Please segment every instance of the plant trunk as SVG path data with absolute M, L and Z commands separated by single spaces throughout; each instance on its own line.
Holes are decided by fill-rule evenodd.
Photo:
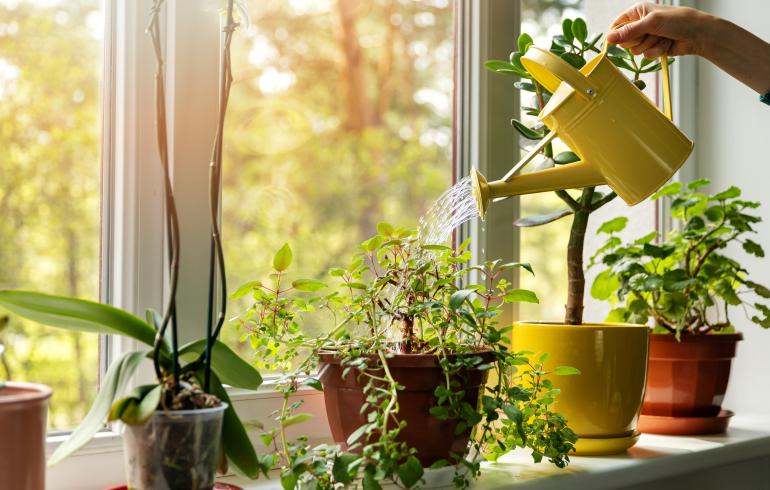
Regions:
M 568 293 L 567 302 L 565 306 L 565 324 L 574 325 L 578 325 L 582 324 L 584 304 L 583 304 L 585 285 L 585 281 L 583 265 L 583 250 L 586 230 L 590 214 L 590 210 L 582 208 L 574 213 L 567 250 Z

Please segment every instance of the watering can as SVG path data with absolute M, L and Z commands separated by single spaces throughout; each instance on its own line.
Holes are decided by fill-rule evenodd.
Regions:
M 532 45 L 520 61 L 537 82 L 553 94 L 537 118 L 552 130 L 500 180 L 489 182 L 474 168 L 471 176 L 473 192 L 481 218 L 485 216 L 490 201 L 519 195 L 608 184 L 629 206 L 639 203 L 667 182 L 689 157 L 694 145 L 672 122 L 671 96 L 667 56 L 661 57 L 664 101 L 663 113 L 630 81 L 615 66 L 607 56 L 608 45 L 605 41 L 601 52 L 579 70 L 552 53 Z M 579 157 L 581 161 L 521 175 L 515 175 L 557 136 Z

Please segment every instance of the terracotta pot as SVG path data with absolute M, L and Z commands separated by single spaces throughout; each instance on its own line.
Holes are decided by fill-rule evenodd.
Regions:
M 647 388 L 642 411 L 644 415 L 675 417 L 715 417 L 719 415 L 729 379 L 732 359 L 735 355 L 737 341 L 743 340 L 742 333 L 730 334 L 687 336 L 682 336 L 679 343 L 672 334 L 653 334 L 651 338 Z
M 517 322 L 512 329 L 513 351 L 530 351 L 536 353 L 534 358 L 543 353 L 549 353 L 544 369 L 551 371 L 562 364 L 580 369 L 581 374 L 572 376 L 551 376 L 554 386 L 561 390 L 552 409 L 563 414 L 579 438 L 575 446 L 578 455 L 594 455 L 620 453 L 634 445 L 638 439 L 637 424 L 644 394 L 650 329 L 644 325 L 624 324 L 593 324 L 573 325 L 532 322 Z
M 442 459 L 450 460 L 450 453 L 463 454 L 467 446 L 471 433 L 471 429 L 455 434 L 456 420 L 440 420 L 430 415 L 429 410 L 436 405 L 435 388 L 445 382 L 445 377 L 435 355 L 425 354 L 397 354 L 388 360 L 388 366 L 393 378 L 405 388 L 399 391 L 398 399 L 400 409 L 397 417 L 408 424 L 400 433 L 399 439 L 418 451 L 416 456 L 425 468 Z M 324 394 L 327 416 L 335 442 L 344 446 L 347 439 L 354 431 L 367 422 L 365 413 L 360 412 L 365 400 L 363 389 L 366 381 L 358 376 L 356 370 L 351 370 L 343 379 L 340 359 L 333 353 L 324 353 L 320 355 L 321 365 L 321 380 L 324 386 Z M 456 378 L 465 388 L 465 401 L 474 406 L 480 402 L 480 387 L 487 382 L 488 371 L 464 370 L 456 374 Z M 486 363 L 493 359 L 490 351 L 470 355 L 481 355 Z
M 48 401 L 52 394 L 52 389 L 44 385 L 28 383 L 13 382 L 6 384 L 4 388 L 0 388 L 0 489 L 27 490 L 45 490 L 45 444 Z

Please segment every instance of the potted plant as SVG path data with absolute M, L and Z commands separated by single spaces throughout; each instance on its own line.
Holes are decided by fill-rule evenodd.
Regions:
M 567 249 L 568 292 L 563 323 L 519 322 L 513 328 L 513 349 L 550 353 L 552 363 L 576 366 L 584 375 L 566 380 L 560 385 L 561 393 L 556 409 L 566 417 L 579 437 L 576 448 L 578 454 L 597 454 L 623 451 L 634 444 L 638 438 L 636 427 L 644 391 L 648 342 L 648 333 L 644 326 L 627 324 L 584 323 L 584 242 L 589 216 L 616 197 L 614 192 L 602 192 L 594 187 L 586 187 L 576 196 L 566 191 L 554 191 L 566 205 L 564 209 L 550 214 L 519 219 L 514 224 L 520 227 L 541 226 L 571 215 L 572 221 Z M 524 32 L 518 39 L 518 51 L 511 53 L 509 61 L 493 60 L 486 63 L 487 70 L 520 78 L 514 85 L 523 92 L 533 93 L 531 103 L 522 109 L 529 116 L 538 116 L 552 96 L 527 70 L 520 61 L 533 42 L 532 37 Z M 591 55 L 600 52 L 600 34 L 589 37 L 585 20 L 578 18 L 563 20 L 561 34 L 554 36 L 549 51 L 578 69 L 583 68 Z M 632 83 L 642 90 L 645 85 L 640 75 L 661 70 L 660 62 L 636 58 L 628 51 L 609 45 L 608 57 L 616 67 L 632 74 Z M 544 160 L 542 166 L 569 165 L 579 161 L 579 156 L 570 151 L 555 152 L 553 142 L 547 142 L 541 150 Z M 541 141 L 551 132 L 544 124 L 528 125 L 517 119 L 512 119 L 513 127 L 520 136 L 530 141 Z
M 45 442 L 48 401 L 52 394 L 51 388 L 40 384 L 13 382 L 0 380 L 0 455 L 0 488 L 10 488 L 26 490 L 40 490 L 45 488 Z M 0 333 L 9 322 L 8 316 L 0 316 Z M 0 361 L 6 348 L 0 342 Z M 6 378 L 9 373 L 3 362 Z
M 628 321 L 653 325 L 647 386 L 639 428 L 646 432 L 673 434 L 699 434 L 725 431 L 732 413 L 721 408 L 737 343 L 742 337 L 736 330 L 730 315 L 731 308 L 740 307 L 746 311 L 753 310 L 750 320 L 764 328 L 770 328 L 770 308 L 758 298 L 770 299 L 770 289 L 750 280 L 748 271 L 739 261 L 724 254 L 726 248 L 739 243 L 747 254 L 764 257 L 763 248 L 748 237 L 755 232 L 754 225 L 762 219 L 751 212 L 760 203 L 741 199 L 741 191 L 736 186 L 711 195 L 701 191 L 710 181 L 702 179 L 687 183 L 673 182 L 656 193 L 655 199 L 671 198 L 671 216 L 680 224 L 665 236 L 652 232 L 636 240 L 623 242 L 617 235 L 626 226 L 626 218 L 618 217 L 604 224 L 600 230 L 610 236 L 593 260 L 604 267 L 592 286 L 593 297 L 620 305 L 611 311 L 607 321 Z
M 454 484 L 463 487 L 480 471 L 480 458 L 494 460 L 515 447 L 530 447 L 536 462 L 545 457 L 561 468 L 568 463 L 575 437 L 563 417 L 549 409 L 558 393 L 549 375 L 578 374 L 577 369 L 561 366 L 544 372 L 545 355 L 535 359 L 508 349 L 506 338 L 511 328 L 495 321 L 505 303 L 538 300 L 532 292 L 514 288 L 501 274 L 513 268 L 529 269 L 528 264 L 491 262 L 475 267 L 462 267 L 470 259 L 466 242 L 456 250 L 446 246 L 421 244 L 413 233 L 380 223 L 378 235 L 364 242 L 348 267 L 331 269 L 335 288 L 310 278 L 290 280 L 286 275 L 293 254 L 287 244 L 275 255 L 270 282 L 253 281 L 244 285 L 233 296 L 249 296 L 253 304 L 237 322 L 243 341 L 252 344 L 257 364 L 284 373 L 278 385 L 284 396 L 284 405 L 277 413 L 278 427 L 263 434 L 263 443 L 272 450 L 273 465 L 281 468 L 281 481 L 285 489 L 306 485 L 329 489 L 361 480 L 365 489 L 378 489 L 382 480 L 392 480 L 410 489 L 425 477 L 424 469 L 455 465 Z M 302 383 L 323 391 L 335 445 L 310 446 L 307 440 L 287 441 L 286 428 L 309 418 L 291 398 Z M 307 334 L 314 311 L 331 314 L 334 326 L 322 335 Z M 458 286 L 474 270 L 481 278 L 478 284 Z
M 258 371 L 218 340 L 225 314 L 226 284 L 218 228 L 218 210 L 224 121 L 230 84 L 229 49 L 231 37 L 236 25 L 233 14 L 233 0 L 228 0 L 221 58 L 220 104 L 217 130 L 212 157 L 211 187 L 212 253 L 217 259 L 212 270 L 218 274 L 223 300 L 216 310 L 213 272 L 209 287 L 210 311 L 217 313 L 208 319 L 206 337 L 180 347 L 178 340 L 176 309 L 176 292 L 179 270 L 179 227 L 170 175 L 166 127 L 163 64 L 159 18 L 164 0 L 154 0 L 148 31 L 152 39 L 157 63 L 156 80 L 157 100 L 156 125 L 159 153 L 164 175 L 165 214 L 169 269 L 169 293 L 163 316 L 149 309 L 146 321 L 118 308 L 76 298 L 55 296 L 33 292 L 1 290 L 0 306 L 22 317 L 51 326 L 73 330 L 129 336 L 151 349 L 125 353 L 111 364 L 101 382 L 99 392 L 89 412 L 81 424 L 51 457 L 49 464 L 55 464 L 82 447 L 109 421 L 121 421 L 125 424 L 124 433 L 128 487 L 138 489 L 213 489 L 216 468 L 226 469 L 228 461 L 241 474 L 255 478 L 263 469 L 244 427 L 230 403 L 224 384 L 247 389 L 257 389 L 262 380 Z M 147 358 L 152 359 L 156 380 L 127 391 L 136 368 Z

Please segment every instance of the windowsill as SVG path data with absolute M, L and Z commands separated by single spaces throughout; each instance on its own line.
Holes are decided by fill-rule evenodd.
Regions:
M 485 490 L 501 490 L 507 488 L 538 490 L 562 489 L 567 485 L 574 490 L 594 490 L 628 488 L 656 484 L 658 489 L 681 488 L 689 482 L 702 484 L 701 488 L 723 488 L 720 477 L 735 483 L 731 488 L 770 488 L 770 417 L 735 417 L 727 434 L 690 437 L 663 436 L 643 434 L 636 446 L 624 454 L 605 457 L 573 457 L 568 469 L 560 470 L 546 463 L 534 464 L 528 451 L 518 450 L 505 456 L 498 464 L 486 464 L 481 477 L 474 483 L 474 488 Z M 270 480 L 247 482 L 233 478 L 224 478 L 223 481 L 240 485 L 245 490 L 272 490 L 281 488 L 277 475 Z M 739 483 L 738 477 L 749 478 L 744 484 Z M 756 463 L 756 468 L 735 465 L 751 464 Z

